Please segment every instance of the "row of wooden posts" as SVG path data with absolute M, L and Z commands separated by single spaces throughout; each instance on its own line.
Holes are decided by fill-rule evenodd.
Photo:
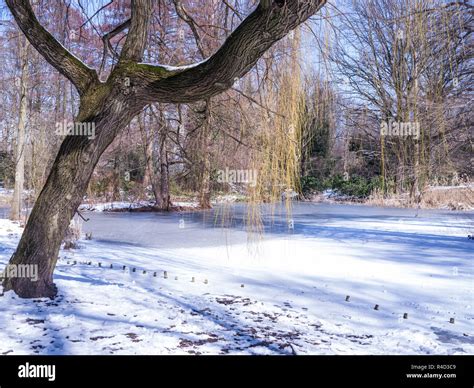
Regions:
M 451 317 L 449 321 L 449 323 L 454 324 L 455 322 L 455 318 L 453 317 Z M 375 304 L 374 309 L 374 310 L 378 311 L 380 308 L 379 304 Z M 403 315 L 403 319 L 408 319 L 408 313 L 405 312 Z M 345 299 L 346 302 L 350 302 L 350 297 L 348 294 Z
M 168 272 L 163 270 L 163 278 L 168 280 Z M 451 317 L 448 323 L 455 324 L 455 318 Z M 379 304 L 375 304 L 374 309 L 376 311 L 380 310 Z M 137 268 L 135 267 L 131 267 L 132 273 L 137 273 Z M 80 262 L 80 264 L 92 265 L 91 261 L 86 262 Z M 408 319 L 408 313 L 405 312 L 403 315 L 403 319 Z M 350 302 L 350 295 L 347 295 L 345 299 L 346 302 Z M 191 277 L 191 283 L 195 283 L 196 281 L 195 277 Z M 127 266 L 123 265 L 121 269 L 126 272 Z M 159 272 L 153 272 L 153 277 L 157 277 Z M 146 270 L 142 270 L 142 274 L 145 275 L 149 272 Z M 76 260 L 72 261 L 72 265 L 77 265 L 78 263 Z M 209 284 L 208 279 L 204 279 L 204 284 Z M 103 268 L 101 262 L 98 262 L 98 267 Z M 111 263 L 108 268 L 112 269 L 115 267 Z M 71 260 L 67 260 L 67 265 L 71 264 Z M 244 284 L 241 284 L 241 288 L 245 288 Z M 175 276 L 175 280 L 178 280 L 178 276 Z
M 153 272 L 153 277 L 158 277 L 158 272 L 154 271 L 155 272 L 152 271 L 142 270 L 142 274 L 145 275 L 149 272 Z M 79 261 L 75 260 L 68 260 L 67 263 L 69 265 L 77 265 Z M 86 261 L 88 262 L 79 262 L 79 264 L 83 264 L 91 266 L 93 262 L 89 261 Z M 168 279 L 168 273 L 167 271 L 163 271 L 163 277 L 164 279 Z M 132 273 L 137 273 L 137 268 L 135 267 L 130 267 Z M 100 268 L 106 268 L 108 267 L 103 267 L 101 262 L 98 262 L 97 265 Z M 197 278 L 193 277 L 192 276 L 191 281 L 191 282 L 195 283 Z M 121 269 L 126 272 L 127 266 L 123 265 Z M 209 283 L 208 279 L 204 279 L 204 284 L 209 284 Z M 114 269 L 114 268 L 113 264 L 110 264 L 109 269 Z M 241 288 L 243 288 L 246 286 L 243 284 L 241 284 Z M 175 280 L 178 280 L 178 276 L 175 276 Z

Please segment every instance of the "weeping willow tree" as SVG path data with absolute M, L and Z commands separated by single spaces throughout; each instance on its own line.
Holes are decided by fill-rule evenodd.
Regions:
M 303 116 L 306 102 L 303 78 L 301 69 L 302 65 L 301 50 L 301 32 L 298 28 L 291 34 L 286 43 L 286 54 L 278 64 L 280 70 L 271 81 L 264 85 L 264 101 L 269 110 L 260 110 L 260 127 L 254 139 L 253 150 L 251 157 L 251 165 L 258 177 L 254 186 L 249 188 L 248 197 L 249 204 L 248 208 L 247 221 L 249 236 L 261 236 L 263 232 L 262 218 L 263 214 L 262 203 L 269 202 L 274 205 L 270 207 L 272 213 L 276 210 L 275 204 L 282 200 L 285 202 L 286 214 L 288 221 L 288 228 L 292 230 L 291 211 L 292 197 L 300 192 L 300 174 L 302 149 L 301 145 Z

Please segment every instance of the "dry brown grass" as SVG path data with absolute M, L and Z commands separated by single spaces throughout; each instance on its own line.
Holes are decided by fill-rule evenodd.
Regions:
M 394 194 L 385 196 L 378 192 L 374 192 L 365 202 L 367 204 L 377 206 L 407 207 L 434 208 L 446 208 L 452 210 L 470 210 L 474 209 L 474 185 L 468 185 L 456 187 L 428 187 L 423 193 L 419 201 L 411 201 L 408 194 L 402 194 L 398 195 Z
M 474 209 L 474 186 L 467 186 L 463 187 L 447 188 L 440 187 L 436 188 L 432 188 L 428 190 L 423 194 L 421 203 L 423 208 L 435 208 L 446 207 L 453 210 L 469 210 Z

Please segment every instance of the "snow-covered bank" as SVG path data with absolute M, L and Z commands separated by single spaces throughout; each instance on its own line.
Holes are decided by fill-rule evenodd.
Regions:
M 136 202 L 118 201 L 113 202 L 109 202 L 85 204 L 81 204 L 78 209 L 80 211 L 108 212 L 121 211 L 131 211 L 139 209 L 148 209 L 152 210 L 154 203 L 153 201 L 140 201 Z M 198 208 L 198 204 L 195 202 L 190 202 L 178 201 L 172 203 L 172 208 L 178 209 L 181 208 Z
M 474 354 L 472 241 L 467 238 L 473 219 L 454 215 L 445 218 L 395 217 L 363 214 L 365 206 L 344 217 L 315 218 L 313 214 L 295 214 L 295 230 L 291 233 L 270 234 L 250 253 L 246 244 L 234 237 L 238 230 L 228 235 L 218 230 L 206 229 L 206 236 L 221 232 L 223 241 L 217 246 L 207 241 L 189 242 L 204 226 L 196 222 L 182 231 L 186 244 L 170 244 L 160 249 L 141 243 L 120 242 L 98 237 L 96 241 L 82 241 L 80 250 L 61 253 L 55 279 L 61 294 L 55 301 L 40 300 L 34 301 L 20 300 L 10 291 L 0 298 L 1 321 L 0 353 L 13 354 L 283 354 Z M 6 264 L 22 230 L 8 221 L 0 220 L 0 269 Z M 169 223 L 170 233 L 182 233 L 177 224 Z M 126 215 L 110 215 L 113 224 Z M 130 229 L 137 228 L 133 214 L 130 218 Z
M 131 202 L 123 201 L 116 201 L 112 202 L 90 203 L 85 203 L 80 205 L 78 211 L 95 211 L 100 212 L 117 210 L 130 209 L 136 209 L 141 207 L 150 206 L 153 204 L 148 201 Z
M 127 201 L 116 201 L 112 202 L 83 203 L 79 207 L 78 211 L 89 211 L 102 212 L 124 210 L 131 210 L 143 208 L 149 208 L 153 207 L 154 203 L 153 201 L 137 201 L 133 202 Z M 185 209 L 199 209 L 199 205 L 197 199 L 191 198 L 180 198 L 176 199 L 172 199 L 172 207 L 178 209 L 182 208 Z M 231 195 L 219 195 L 211 201 L 213 205 L 226 204 L 233 203 L 245 200 L 245 196 L 237 194 L 233 194 Z
M 463 211 L 470 211 L 474 210 L 474 184 L 466 184 L 457 186 L 429 186 L 417 200 L 413 201 L 408 193 L 393 194 L 386 196 L 376 192 L 371 194 L 368 198 L 358 198 L 342 194 L 336 190 L 328 189 L 320 193 L 313 193 L 307 200 L 316 203 L 360 204 L 370 206 L 410 208 L 433 209 Z

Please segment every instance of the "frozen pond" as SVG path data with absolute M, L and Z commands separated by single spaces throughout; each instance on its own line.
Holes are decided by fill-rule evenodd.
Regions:
M 245 223 L 247 212 L 245 205 L 236 205 L 231 208 L 217 207 L 211 211 L 176 213 L 144 213 L 82 212 L 90 221 L 83 223 L 83 232 L 92 232 L 95 241 L 114 244 L 123 243 L 149 247 L 171 248 L 182 247 L 186 248 L 221 245 L 225 243 L 241 243 L 247 241 L 247 233 Z M 291 216 L 287 217 L 284 206 L 265 207 L 264 225 L 265 229 L 264 238 L 269 239 L 292 236 L 311 237 L 331 237 L 348 241 L 367 235 L 378 238 L 370 226 L 364 233 L 364 223 L 394 223 L 394 235 L 399 237 L 402 244 L 404 237 L 414 237 L 404 233 L 403 224 L 421 223 L 446 228 L 447 232 L 456 230 L 460 238 L 465 238 L 474 231 L 474 212 L 467 212 L 371 207 L 359 205 L 338 205 L 303 203 L 294 203 Z M 380 233 L 380 238 L 389 237 L 390 232 Z M 357 229 L 348 226 L 357 223 Z M 425 238 L 429 238 L 428 230 Z

